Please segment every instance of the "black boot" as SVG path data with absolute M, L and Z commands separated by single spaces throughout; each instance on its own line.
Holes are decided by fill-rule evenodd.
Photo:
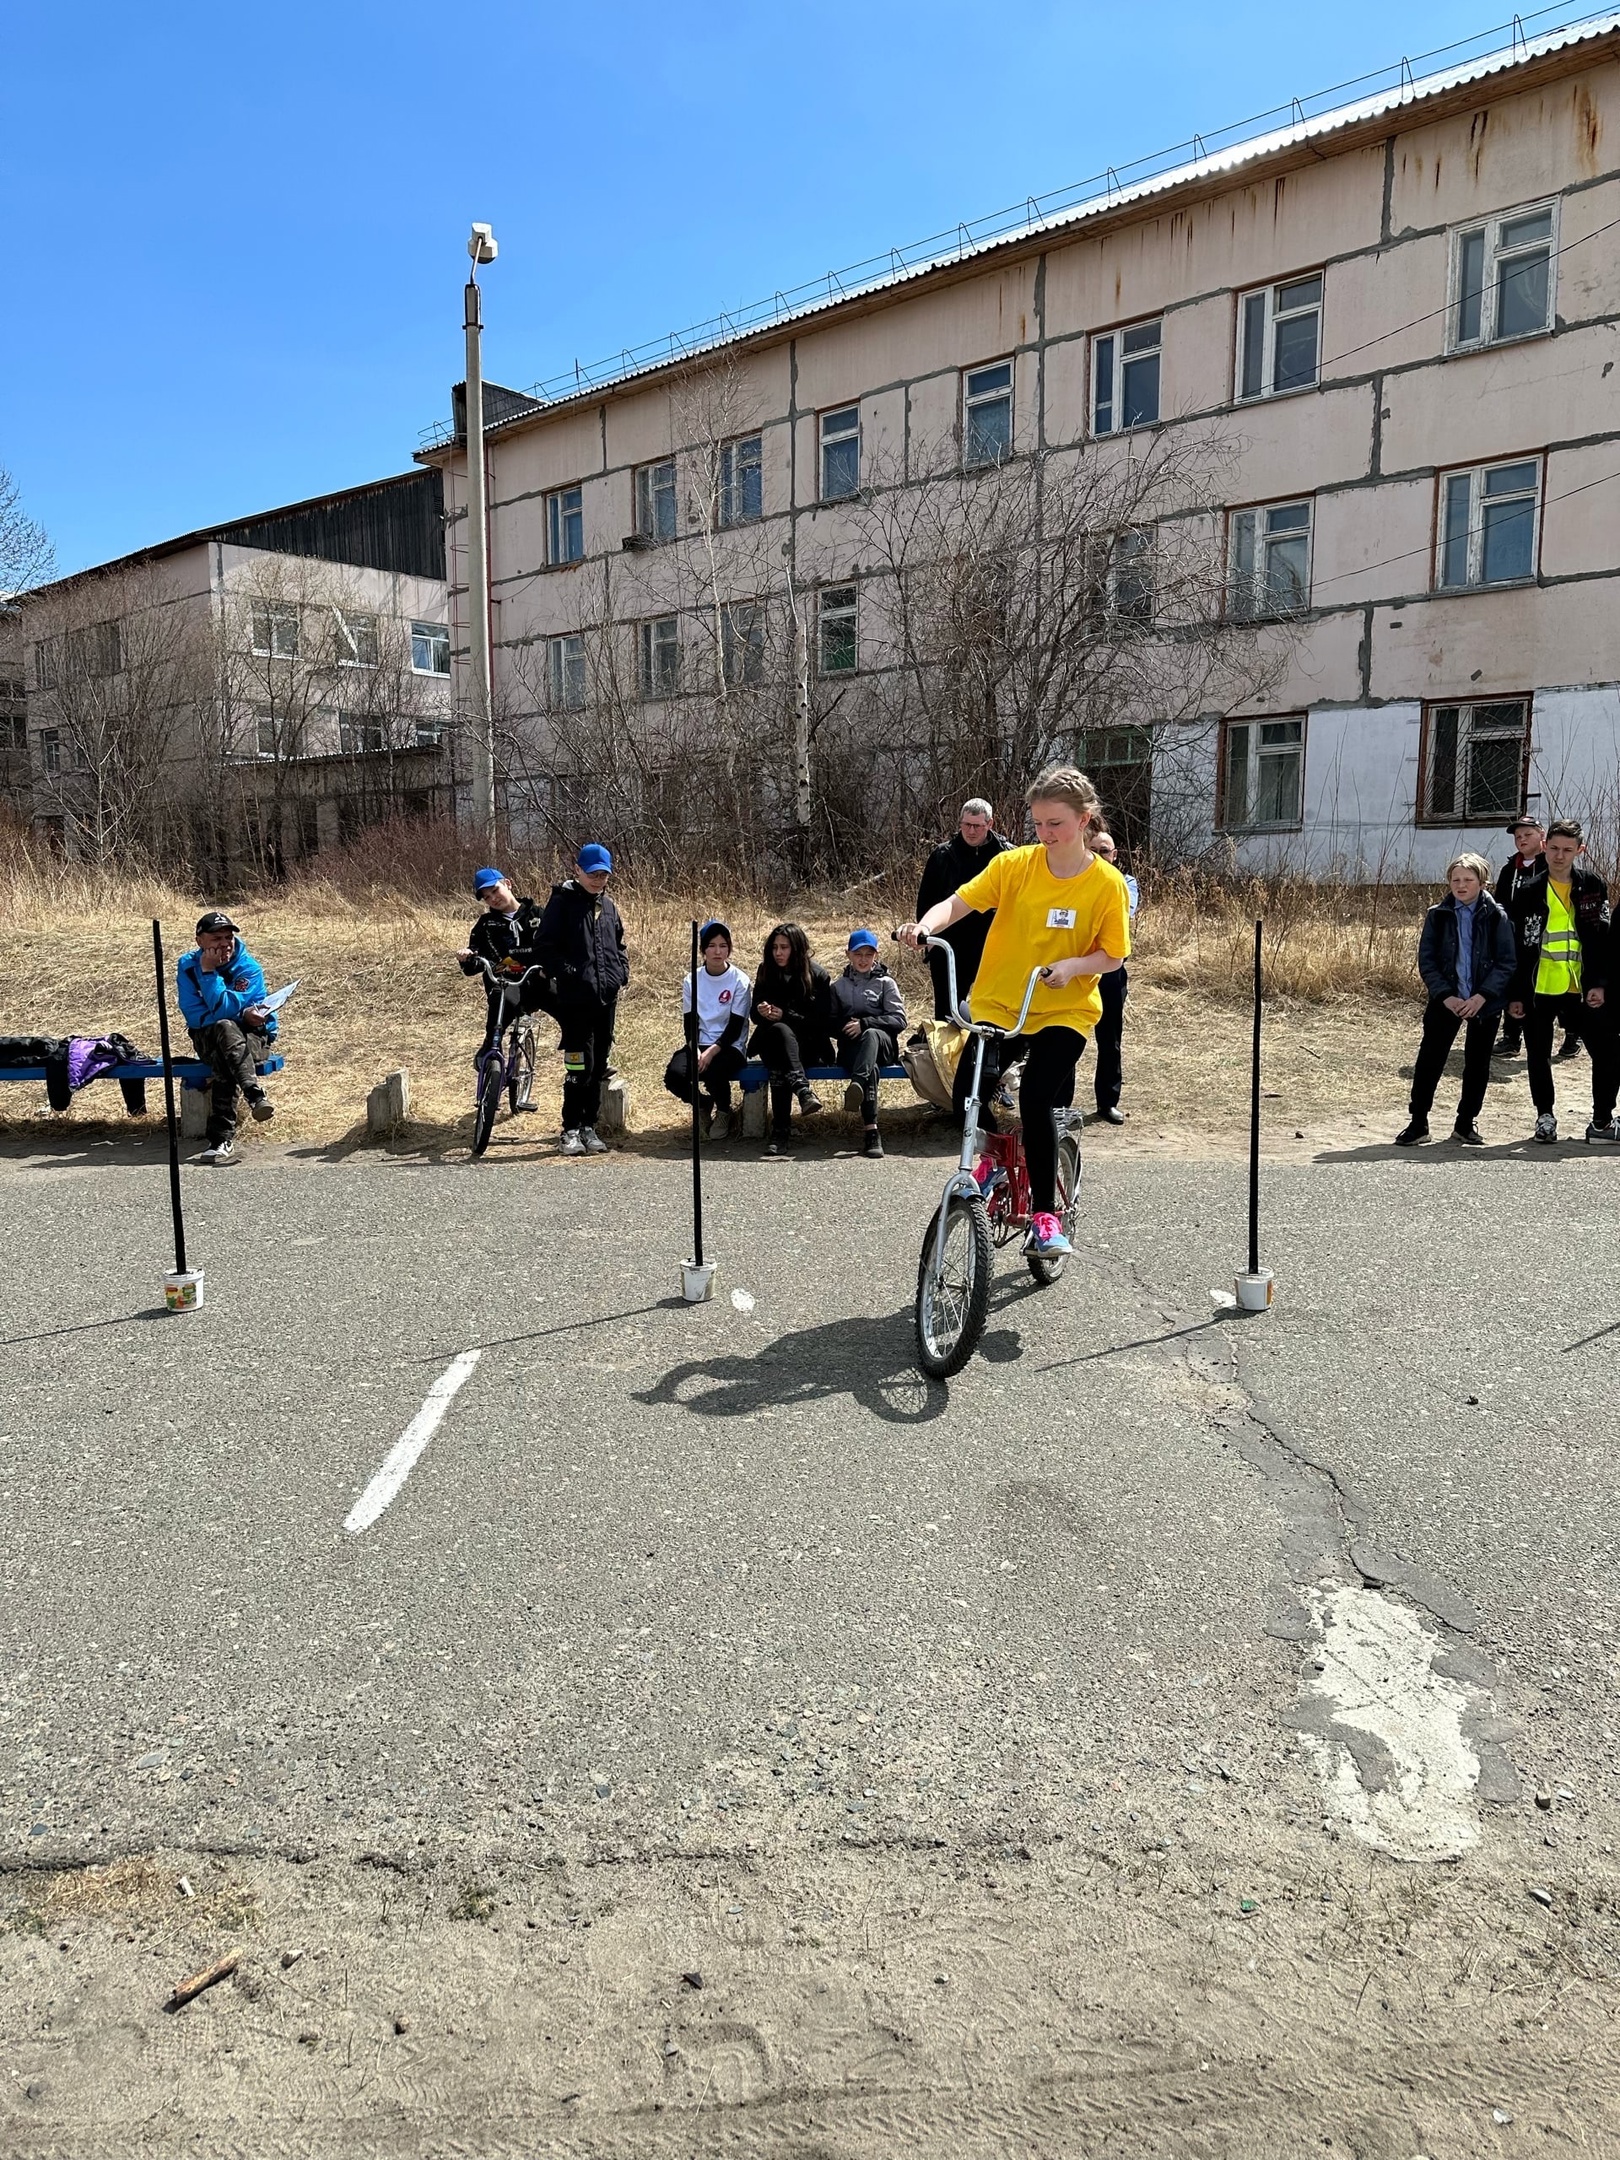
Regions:
M 823 1106 L 809 1084 L 806 1072 L 802 1067 L 794 1069 L 786 1075 L 787 1085 L 799 1104 L 801 1115 L 807 1117 L 820 1113 Z

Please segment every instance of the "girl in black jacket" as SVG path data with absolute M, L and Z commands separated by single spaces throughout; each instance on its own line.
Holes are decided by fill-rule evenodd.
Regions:
M 792 1099 L 797 1096 L 802 1116 L 815 1115 L 823 1106 L 809 1085 L 806 1067 L 832 1062 L 828 973 L 813 959 L 807 934 L 799 924 L 785 921 L 769 931 L 753 988 L 752 1013 L 756 1025 L 749 1052 L 763 1061 L 769 1070 L 773 1128 L 766 1153 L 779 1156 L 789 1144 Z

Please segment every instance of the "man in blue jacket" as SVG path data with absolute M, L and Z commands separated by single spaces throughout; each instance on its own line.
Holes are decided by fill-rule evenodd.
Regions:
M 267 1057 L 278 1027 L 275 1016 L 263 1010 L 267 986 L 261 966 L 241 942 L 236 923 L 222 910 L 206 912 L 196 924 L 197 947 L 183 955 L 177 965 L 177 997 L 197 1055 L 212 1066 L 213 1080 L 206 1149 L 198 1160 L 223 1168 L 237 1163 L 235 1099 L 240 1090 L 256 1122 L 270 1119 L 275 1112 L 256 1073 L 256 1064 Z

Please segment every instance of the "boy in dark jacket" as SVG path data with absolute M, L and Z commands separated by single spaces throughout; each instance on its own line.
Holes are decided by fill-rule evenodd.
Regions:
M 1520 889 L 1545 880 L 1547 873 L 1545 854 L 1546 827 L 1538 817 L 1526 811 L 1508 829 L 1515 843 L 1515 851 L 1497 874 L 1493 896 L 1506 909 Z M 1515 1057 L 1522 1047 L 1523 1023 L 1505 1014 L 1500 1034 L 1492 1054 Z M 1562 1058 L 1578 1056 L 1581 1048 L 1580 1036 L 1567 1030 L 1558 1055 Z
M 962 806 L 957 834 L 931 850 L 917 890 L 917 916 L 938 902 L 949 898 L 1010 844 L 993 829 L 993 806 L 984 798 L 973 798 Z M 942 936 L 954 948 L 958 994 L 965 1000 L 975 978 L 994 910 L 969 914 Z M 945 955 L 932 945 L 927 957 L 934 984 L 936 1020 L 955 1019 L 949 1007 L 949 980 Z
M 862 1108 L 865 1155 L 879 1159 L 883 1153 L 877 1120 L 880 1068 L 897 1060 L 899 1035 L 906 1025 L 906 1013 L 899 985 L 878 960 L 878 940 L 870 928 L 857 928 L 848 941 L 849 962 L 843 974 L 829 986 L 829 1004 L 837 1061 L 850 1077 L 845 1099 L 845 1109 Z
M 473 893 L 485 910 L 472 925 L 467 946 L 455 955 L 465 976 L 479 973 L 479 960 L 487 960 L 497 973 L 516 978 L 537 961 L 535 947 L 541 912 L 532 897 L 518 898 L 505 874 L 490 866 L 474 873 Z M 498 988 L 485 983 L 488 1011 L 485 1036 L 473 1063 L 478 1068 L 493 1042 L 502 1000 Z M 536 977 L 519 995 L 520 1010 L 529 1014 L 549 1005 L 545 981 Z M 523 1103 L 520 1109 L 536 1109 L 532 1103 Z
M 198 1159 L 215 1167 L 233 1166 L 240 1159 L 235 1146 L 235 1099 L 240 1090 L 256 1122 L 270 1119 L 275 1112 L 255 1069 L 267 1057 L 278 1030 L 275 1014 L 263 1011 L 266 983 L 261 966 L 243 944 L 233 919 L 220 910 L 205 912 L 196 924 L 197 947 L 180 957 L 175 974 L 178 999 L 196 1054 L 211 1065 L 213 1076 L 206 1148 Z
M 1413 1146 L 1429 1139 L 1428 1117 L 1448 1056 L 1460 1028 L 1466 1027 L 1464 1070 L 1453 1138 L 1466 1145 L 1483 1145 L 1476 1121 L 1486 1095 L 1492 1045 L 1517 962 L 1514 934 L 1507 912 L 1485 889 L 1491 872 L 1483 856 L 1466 852 L 1448 866 L 1449 893 L 1427 911 L 1420 938 L 1418 966 L 1429 997 L 1411 1091 L 1409 1123 L 1397 1137 L 1397 1146 Z
M 608 1151 L 594 1128 L 615 1027 L 617 995 L 630 981 L 622 920 L 605 890 L 613 865 L 608 847 L 592 841 L 579 849 L 574 876 L 553 888 L 540 921 L 536 942 L 537 956 L 552 982 L 565 1071 L 562 1105 L 562 1153 L 571 1157 Z
M 1529 1084 L 1537 1114 L 1533 1138 L 1547 1145 L 1557 1141 L 1551 1050 L 1555 1020 L 1584 1041 L 1592 1062 L 1593 1117 L 1584 1134 L 1588 1142 L 1620 1139 L 1614 1123 L 1617 1086 L 1614 1024 L 1605 1002 L 1612 940 L 1606 884 L 1595 872 L 1577 866 L 1584 844 L 1580 823 L 1573 820 L 1556 820 L 1546 829 L 1546 879 L 1521 884 L 1508 905 L 1519 955 L 1508 1007 L 1509 1016 L 1523 1020 Z

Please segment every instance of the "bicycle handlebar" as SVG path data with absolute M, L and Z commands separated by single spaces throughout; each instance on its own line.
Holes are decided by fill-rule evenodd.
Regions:
M 544 975 L 544 970 L 537 964 L 530 964 L 518 977 L 498 976 L 491 962 L 481 956 L 477 956 L 477 966 L 490 986 L 506 991 L 514 989 L 521 990 L 533 975 Z
M 987 1023 L 973 1021 L 958 999 L 954 948 L 943 936 L 918 930 L 918 949 L 926 952 L 930 946 L 938 945 L 946 956 L 949 1004 L 959 1024 L 971 1032 L 999 1034 L 1011 1039 L 1021 1033 L 1036 989 L 1045 976 L 1045 967 L 1038 966 L 1031 971 L 1017 1018 L 1009 1029 L 996 1028 Z M 899 931 L 891 931 L 891 941 L 901 943 Z

